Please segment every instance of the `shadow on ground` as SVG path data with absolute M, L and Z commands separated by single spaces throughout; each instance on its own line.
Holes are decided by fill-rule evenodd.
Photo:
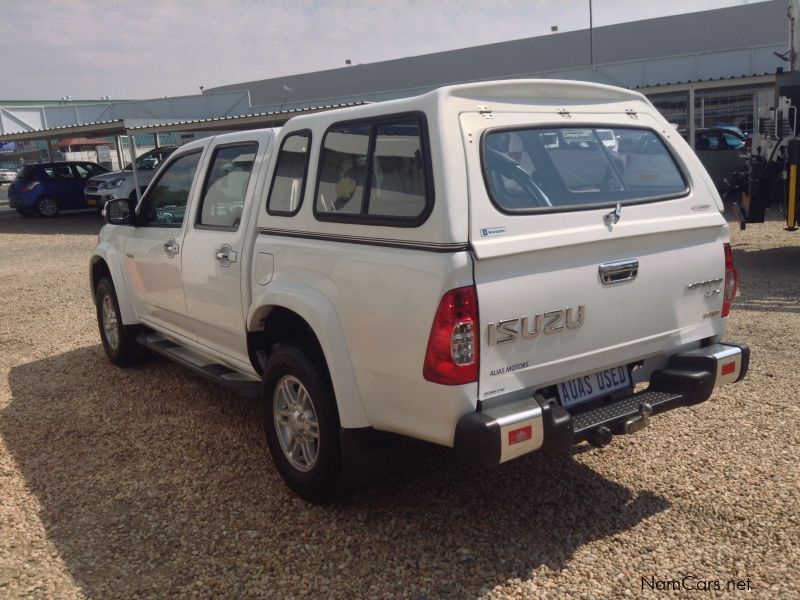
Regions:
M 0 415 L 0 433 L 41 506 L 41 522 L 75 580 L 89 597 L 148 595 L 159 597 L 198 590 L 203 595 L 274 595 L 281 590 L 315 590 L 328 596 L 386 595 L 412 589 L 418 597 L 466 597 L 513 577 L 527 577 L 536 566 L 562 569 L 574 552 L 589 542 L 625 531 L 669 507 L 666 499 L 647 492 L 636 495 L 568 457 L 548 460 L 534 455 L 486 472 L 475 472 L 457 462 L 449 450 L 428 447 L 410 456 L 398 474 L 336 505 L 311 506 L 290 494 L 267 459 L 257 403 L 234 396 L 174 365 L 156 360 L 139 368 L 122 371 L 109 364 L 97 345 L 15 367 L 9 373 L 12 402 Z
M 97 234 L 105 222 L 94 209 L 90 210 L 69 211 L 61 213 L 53 218 L 47 219 L 36 217 L 24 217 L 12 210 L 5 210 L 0 213 L 0 234 L 17 234 L 40 235 L 50 234 L 63 235 L 88 235 Z

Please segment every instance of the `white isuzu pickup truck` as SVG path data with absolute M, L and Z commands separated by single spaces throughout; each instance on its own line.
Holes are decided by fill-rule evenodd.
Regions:
M 638 431 L 657 413 L 707 400 L 716 387 L 745 377 L 750 354 L 745 345 L 722 342 L 737 283 L 722 202 L 710 178 L 689 146 L 641 94 L 604 85 L 550 80 L 514 80 L 455 85 L 416 97 L 294 117 L 281 128 L 241 132 L 202 139 L 179 148 L 162 165 L 139 202 L 123 198 L 106 203 L 104 227 L 90 261 L 90 280 L 103 347 L 112 362 L 123 367 L 139 360 L 146 349 L 160 353 L 239 393 L 261 399 L 266 436 L 276 467 L 291 488 L 309 500 L 331 497 L 382 435 L 397 434 L 444 445 L 480 465 L 495 465 L 538 450 L 555 455 L 582 441 L 604 446 L 615 435 Z

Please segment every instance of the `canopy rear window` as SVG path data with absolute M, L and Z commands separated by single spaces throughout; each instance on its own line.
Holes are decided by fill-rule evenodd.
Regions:
M 666 199 L 684 195 L 688 190 L 687 182 L 664 143 L 653 131 L 641 128 L 601 126 L 597 128 L 583 127 L 522 128 L 490 131 L 483 135 L 482 160 L 486 184 L 492 200 L 501 211 L 509 213 L 524 213 L 593 208 Z

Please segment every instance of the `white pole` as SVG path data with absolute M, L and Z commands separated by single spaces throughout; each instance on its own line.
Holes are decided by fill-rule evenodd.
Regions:
M 136 164 L 136 159 L 135 136 L 128 131 L 128 135 L 131 155 L 132 170 L 137 201 L 137 209 L 141 201 L 141 192 L 139 187 Z

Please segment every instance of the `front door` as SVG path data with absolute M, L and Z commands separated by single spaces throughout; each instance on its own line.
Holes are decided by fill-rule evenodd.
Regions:
M 244 245 L 251 199 L 257 178 L 254 167 L 259 152 L 259 137 L 262 144 L 268 141 L 264 134 L 241 133 L 241 142 L 226 139 L 226 144 L 212 148 L 203 187 L 198 196 L 197 208 L 193 212 L 190 233 L 185 237 L 182 262 L 183 285 L 189 318 L 193 321 L 198 341 L 233 358 L 248 362 L 242 292 L 242 269 Z
M 202 149 L 198 149 L 177 156 L 159 172 L 158 179 L 143 200 L 136 221 L 136 227 L 125 243 L 124 256 L 126 275 L 137 313 L 142 321 L 161 327 L 195 340 L 187 318 L 187 312 L 181 277 L 181 260 L 185 230 L 184 218 L 194 186 Z
M 83 189 L 82 185 L 84 182 L 71 167 L 68 163 L 56 163 L 53 168 L 55 181 L 58 187 L 58 195 L 56 199 L 60 209 L 65 210 L 79 208 L 82 202 Z

